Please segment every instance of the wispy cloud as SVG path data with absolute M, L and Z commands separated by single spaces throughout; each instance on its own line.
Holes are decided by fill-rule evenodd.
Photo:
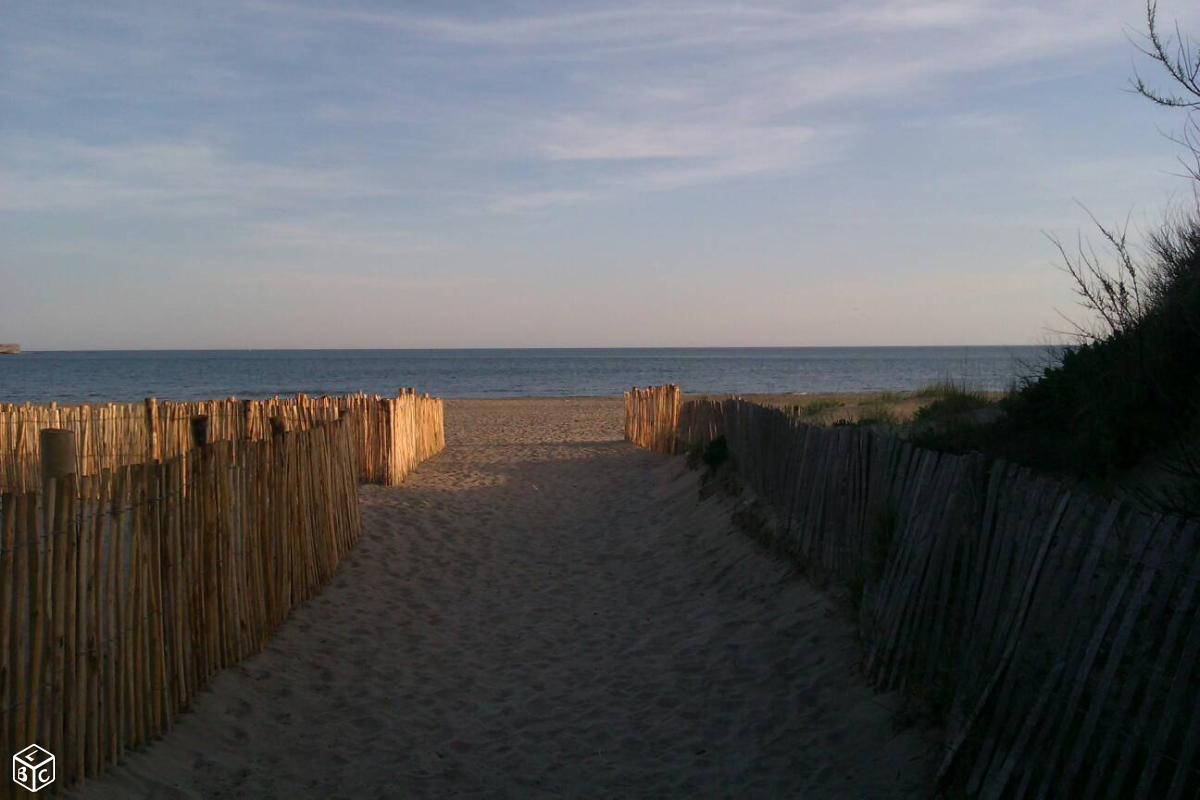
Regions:
M 488 208 L 500 212 L 608 197 L 621 192 L 662 191 L 765 174 L 787 174 L 843 156 L 859 134 L 870 129 L 870 108 L 903 106 L 936 94 L 955 82 L 973 82 L 986 73 L 1046 59 L 1077 58 L 1091 47 L 1120 40 L 1121 18 L 1117 4 L 1093 5 L 1082 15 L 1079 6 L 985 2 L 900 2 L 884 0 L 811 11 L 784 4 L 686 6 L 668 3 L 480 20 L 337 9 L 305 10 L 326 23 L 385 26 L 420 39 L 481 47 L 502 61 L 511 47 L 542 54 L 562 65 L 565 86 L 535 106 L 514 105 L 498 125 L 490 125 L 495 152 L 546 164 L 553 187 L 504 188 Z
M 550 208 L 576 204 L 592 197 L 592 193 L 583 191 L 549 191 L 520 192 L 495 196 L 488 204 L 489 211 L 499 214 L 516 214 L 528 212 L 542 211 Z
M 254 4 L 258 10 L 294 18 L 307 18 L 325 24 L 354 24 L 394 29 L 425 38 L 466 45 L 502 47 L 653 47 L 657 49 L 714 45 L 745 46 L 767 42 L 803 42 L 843 32 L 877 32 L 941 29 L 965 25 L 997 14 L 997 8 L 975 2 L 901 2 L 887 1 L 821 10 L 807 10 L 783 3 L 734 4 L 654 3 L 619 3 L 610 7 L 509 16 L 492 15 L 484 19 L 349 7 L 323 7 L 265 2 Z
M 551 160 L 641 160 L 703 158 L 734 149 L 746 150 L 790 148 L 812 139 L 813 129 L 801 126 L 753 127 L 653 122 L 641 122 L 621 125 L 607 120 L 592 122 L 570 115 L 553 126 L 542 146 L 544 154 Z
M 0 138 L 0 149 L 11 156 L 0 161 L 0 211 L 43 211 L 97 209 L 153 215 L 236 215 L 253 209 L 293 207 L 303 202 L 336 202 L 393 195 L 395 190 L 370 180 L 368 175 L 358 169 L 276 164 L 234 157 L 205 141 L 132 142 L 119 144 L 93 144 L 73 138 L 10 136 Z
M 364 220 L 347 215 L 334 215 L 294 218 L 283 221 L 256 222 L 250 227 L 246 243 L 256 250 L 265 252 L 314 254 L 319 257 L 340 256 L 345 264 L 365 257 L 400 258 L 444 252 L 452 247 L 447 243 L 436 239 L 427 233 L 399 228 L 377 220 Z

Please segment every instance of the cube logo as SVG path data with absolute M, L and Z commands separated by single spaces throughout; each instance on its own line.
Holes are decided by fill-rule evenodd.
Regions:
M 31 792 L 36 792 L 55 781 L 55 756 L 36 744 L 32 744 L 13 756 L 13 781 Z

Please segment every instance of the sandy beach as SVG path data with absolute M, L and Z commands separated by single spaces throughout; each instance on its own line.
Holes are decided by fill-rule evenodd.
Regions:
M 262 653 L 219 675 L 167 735 L 69 795 L 77 798 L 672 797 L 902 798 L 927 796 L 938 744 L 934 733 L 900 724 L 899 696 L 873 694 L 858 671 L 861 654 L 852 623 L 841 606 L 731 527 L 729 498 L 698 499 L 698 473 L 686 471 L 681 460 L 640 451 L 621 441 L 621 399 L 448 400 L 446 451 L 425 464 L 401 488 L 362 487 L 365 534 L 330 586 L 294 613 Z

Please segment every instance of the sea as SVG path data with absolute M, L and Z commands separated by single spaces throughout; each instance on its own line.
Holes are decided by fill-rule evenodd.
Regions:
M 631 387 L 676 383 L 688 393 L 809 393 L 911 391 L 947 379 L 978 390 L 1004 390 L 1039 373 L 1060 356 L 1060 351 L 1046 346 L 927 347 L 634 348 L 544 349 L 71 351 L 33 351 L 0 358 L 0 402 L 68 403 L 141 400 L 152 395 L 164 401 L 232 397 L 251 399 L 299 393 L 314 395 L 358 392 L 393 394 L 402 386 L 448 398 L 492 398 L 534 396 L 613 396 Z

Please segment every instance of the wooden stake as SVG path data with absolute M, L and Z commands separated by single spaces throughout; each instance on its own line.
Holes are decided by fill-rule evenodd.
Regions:
M 161 460 L 158 431 L 158 402 L 154 397 L 149 397 L 144 400 L 147 434 L 147 459 L 152 462 Z
M 39 435 L 39 445 L 41 456 L 41 479 L 44 487 L 47 482 L 56 478 L 77 472 L 76 447 L 75 433 L 71 430 L 56 428 L 42 429 Z

